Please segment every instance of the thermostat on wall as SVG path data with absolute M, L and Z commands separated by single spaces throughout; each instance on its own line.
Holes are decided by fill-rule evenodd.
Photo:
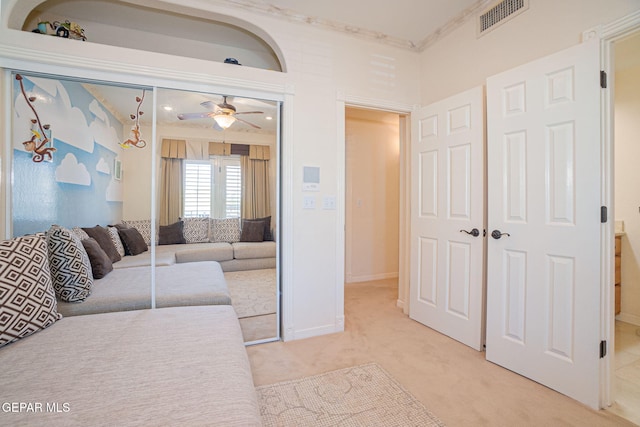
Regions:
M 320 183 L 320 167 L 314 167 L 304 166 L 303 169 L 303 191 L 319 191 L 320 189 L 319 183 Z

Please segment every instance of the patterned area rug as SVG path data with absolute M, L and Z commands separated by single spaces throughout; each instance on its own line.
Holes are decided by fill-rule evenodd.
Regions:
M 264 426 L 311 426 L 316 427 L 341 426 L 445 426 L 439 420 L 377 364 L 373 363 L 335 371 L 311 377 L 265 386 L 257 387 L 259 403 Z

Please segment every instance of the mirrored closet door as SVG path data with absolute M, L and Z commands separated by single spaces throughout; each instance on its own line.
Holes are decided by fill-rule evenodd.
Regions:
M 279 339 L 277 212 L 279 102 L 215 94 L 91 82 L 16 72 L 12 76 L 12 166 L 11 212 L 13 236 L 47 231 L 50 242 L 61 254 L 58 268 L 69 289 L 59 291 L 59 310 L 66 316 L 102 312 L 182 305 L 232 304 L 237 312 L 246 342 L 256 343 Z

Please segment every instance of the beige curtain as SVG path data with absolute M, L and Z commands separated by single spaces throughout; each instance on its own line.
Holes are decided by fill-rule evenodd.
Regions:
M 242 217 L 247 219 L 267 217 L 271 215 L 270 202 L 269 167 L 269 161 L 261 159 L 254 159 L 249 156 L 241 156 L 241 164 L 243 188 L 242 197 Z
M 162 144 L 161 159 L 160 205 L 159 220 L 159 225 L 168 225 L 174 223 L 182 216 L 183 202 L 183 159 L 186 158 L 186 142 L 181 140 L 164 139 Z

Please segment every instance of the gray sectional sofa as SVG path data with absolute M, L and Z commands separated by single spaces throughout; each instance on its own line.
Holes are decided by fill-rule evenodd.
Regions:
M 30 407 L 9 407 L 0 416 L 2 425 L 79 426 L 123 425 L 132 426 L 170 425 L 261 426 L 261 422 L 252 375 L 239 324 L 232 306 L 225 305 L 180 307 L 99 314 L 64 318 L 45 329 L 0 349 L 0 365 L 2 369 L 2 385 L 0 389 L 0 403 L 31 403 Z
M 155 265 L 160 267 L 173 265 L 179 263 L 210 261 L 217 261 L 224 272 L 272 268 L 276 268 L 276 243 L 272 241 L 264 241 L 262 242 L 213 242 L 161 245 L 155 247 Z M 144 266 L 150 266 L 152 253 L 150 250 L 134 256 L 125 256 L 119 261 L 113 264 L 114 269 Z
M 231 305 L 231 300 L 224 276 L 224 272 L 276 268 L 276 243 L 272 241 L 250 242 L 239 242 L 207 241 L 190 243 L 158 245 L 138 254 L 122 256 L 120 260 L 112 264 L 113 270 L 101 278 L 93 280 L 91 294 L 81 302 L 68 302 L 58 298 L 58 310 L 65 316 L 83 315 L 117 311 L 137 310 L 151 308 L 151 274 L 155 274 L 156 291 L 155 298 L 157 308 L 194 305 Z M 131 227 L 138 227 L 145 244 L 150 242 L 150 221 L 129 221 Z M 214 240 L 208 224 L 200 238 L 194 240 Z M 229 240 L 239 239 L 240 235 L 236 232 Z M 155 262 L 155 270 L 150 269 L 153 258 Z M 75 228 L 72 233 L 82 233 Z
M 160 308 L 167 307 L 200 305 L 231 305 L 231 300 L 224 276 L 219 264 L 211 261 L 176 264 L 156 269 L 156 307 Z M 109 312 L 146 309 L 151 308 L 151 275 L 152 271 L 147 265 L 127 268 L 120 268 L 116 269 L 103 278 L 94 280 L 91 295 L 82 302 L 65 302 L 58 299 L 58 310 L 64 317 Z
M 251 371 L 237 314 L 231 305 L 220 264 L 213 261 L 178 263 L 156 268 L 157 309 L 145 309 L 150 299 L 149 288 L 137 284 L 149 281 L 150 266 L 134 266 L 115 269 L 103 278 L 92 282 L 92 294 L 82 302 L 59 302 L 60 292 L 70 299 L 85 295 L 83 287 L 90 283 L 79 279 L 87 274 L 80 243 L 68 230 L 56 229 L 46 235 L 39 233 L 0 242 L 0 364 L 2 368 L 0 425 L 80 426 L 117 425 L 139 426 L 164 425 L 261 426 L 261 421 Z M 54 236 L 59 230 L 61 238 L 55 241 Z M 69 317 L 61 316 L 68 309 Z

